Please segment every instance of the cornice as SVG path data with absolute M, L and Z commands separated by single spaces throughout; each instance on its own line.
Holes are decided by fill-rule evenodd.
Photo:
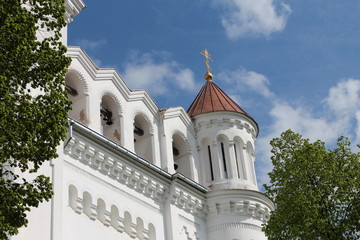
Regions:
M 81 0 L 67 0 L 65 4 L 66 4 L 66 8 L 65 17 L 66 22 L 69 23 L 73 20 L 74 17 L 80 13 L 80 11 L 86 7 L 83 1 Z
M 182 107 L 170 107 L 172 108 L 168 108 L 162 111 L 164 120 L 169 119 L 177 118 L 181 120 L 185 126 L 188 128 L 195 137 L 195 127 L 191 119 L 186 112 Z
M 214 113 L 205 113 L 207 114 L 202 114 L 202 118 L 198 117 L 196 118 L 195 129 L 196 131 L 200 131 L 203 128 L 209 128 L 209 127 L 222 125 L 222 126 L 226 125 L 229 127 L 234 127 L 234 126 L 239 129 L 246 129 L 247 132 L 252 135 L 251 136 L 255 141 L 258 133 L 258 130 L 256 126 L 257 125 L 251 124 L 254 122 L 249 118 L 247 117 L 242 115 L 242 119 L 229 118 L 231 117 L 218 118 L 219 115 L 215 115 Z M 208 115 L 207 119 L 203 116 Z M 241 115 L 239 114 L 237 113 L 237 115 Z M 214 118 L 211 117 L 214 116 Z
M 226 115 L 230 117 L 223 117 L 221 121 L 225 123 L 227 122 L 232 126 L 237 123 L 242 123 L 237 125 L 241 130 L 244 126 L 251 135 L 255 141 L 256 138 L 259 134 L 259 129 L 257 123 L 251 118 L 244 114 L 236 112 L 222 111 L 216 111 L 218 112 L 213 112 L 205 113 L 194 116 L 195 124 L 195 130 L 199 130 L 201 126 L 204 126 L 204 123 L 209 124 L 209 120 L 213 120 L 216 124 L 220 116 L 222 116 Z M 208 119 L 206 120 L 203 119 Z

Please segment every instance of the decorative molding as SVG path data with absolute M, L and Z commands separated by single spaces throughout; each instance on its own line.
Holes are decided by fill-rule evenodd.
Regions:
M 67 55 L 71 57 L 74 63 L 76 59 L 81 66 L 90 76 L 94 81 L 111 81 L 115 88 L 120 92 L 127 102 L 141 101 L 145 106 L 145 108 L 149 109 L 153 116 L 159 120 L 159 110 L 156 104 L 146 91 L 140 90 L 131 90 L 126 84 L 120 75 L 115 69 L 97 68 L 96 64 L 89 57 L 80 47 L 68 46 L 67 51 Z
M 206 217 L 207 213 L 207 207 L 206 202 L 200 199 L 176 186 L 174 186 L 172 190 L 172 192 L 170 196 L 170 202 L 175 205 L 179 208 L 184 210 L 194 215 L 204 219 Z
M 78 167 L 67 161 L 64 161 L 64 166 L 69 168 L 70 169 L 71 169 L 77 173 L 82 175 L 85 176 L 91 180 L 100 184 L 112 190 L 125 197 L 130 199 L 138 204 L 147 208 L 152 211 L 156 212 L 157 213 L 161 213 L 161 211 L 157 208 L 147 203 L 133 195 L 132 195 L 125 191 L 120 189 L 106 181 L 93 175 L 86 171 Z
M 195 131 L 195 127 L 191 119 L 185 110 L 181 107 L 170 107 L 170 108 L 163 109 L 165 110 L 160 109 L 161 114 L 162 112 L 163 118 L 164 120 L 177 118 L 181 120 L 187 129 L 194 135 L 196 134 Z
M 197 122 L 195 129 L 196 131 L 200 131 L 202 127 L 203 128 L 210 128 L 214 126 L 222 126 L 235 127 L 239 129 L 246 129 L 247 133 L 251 134 L 252 138 L 255 139 L 256 139 L 256 132 L 254 128 L 248 123 L 247 122 L 236 119 L 222 118 L 224 119 L 209 119 L 211 120 Z
M 192 231 L 188 230 L 186 226 L 184 226 L 181 228 L 180 235 L 180 236 L 184 234 L 181 233 L 184 233 L 186 237 L 187 240 L 199 240 L 199 239 L 198 235 L 196 231 Z
M 149 116 L 140 109 L 136 108 L 135 108 L 132 113 L 132 115 L 131 115 L 133 120 L 135 121 L 135 118 L 138 116 L 140 116 L 144 118 L 147 123 L 149 127 L 149 134 L 152 135 L 154 134 L 154 125 L 153 127 L 154 123 L 151 120 Z
M 122 107 L 121 102 L 114 92 L 108 89 L 102 89 L 104 90 L 100 91 L 99 96 L 100 101 L 102 102 L 102 98 L 105 96 L 109 96 L 115 103 L 117 107 L 117 111 L 120 116 L 121 116 L 123 112 L 123 108 Z
M 226 231 L 230 229 L 234 229 L 243 228 L 250 229 L 262 232 L 262 228 L 259 226 L 253 224 L 238 222 L 228 222 L 230 223 L 225 223 L 212 226 L 211 226 L 207 228 L 208 232 L 209 233 L 219 231 Z
M 68 23 L 70 23 L 73 19 L 75 16 L 79 14 L 81 10 L 85 8 L 85 5 L 82 0 L 67 0 L 65 4 L 66 8 L 65 15 L 65 21 Z
M 230 215 L 247 216 L 256 219 L 265 223 L 269 220 L 270 216 L 270 212 L 269 208 L 264 205 L 254 201 L 242 200 L 244 201 L 232 201 L 220 203 L 216 203 L 212 206 L 209 209 L 209 215 Z
M 186 146 L 187 150 L 188 153 L 192 153 L 191 145 L 190 144 L 188 139 L 186 138 L 184 133 L 180 130 L 176 128 L 172 130 L 171 135 L 172 140 L 175 134 L 176 135 L 180 136 L 180 137 L 184 142 Z
M 84 88 L 84 94 L 87 95 L 89 94 L 89 85 L 86 79 L 82 73 L 77 69 L 71 66 L 68 69 L 67 75 L 68 74 L 75 74 L 76 76 L 81 82 Z
M 137 224 L 132 222 L 126 222 L 125 216 L 124 212 L 121 217 L 119 210 L 115 205 L 116 211 L 112 206 L 110 211 L 106 210 L 106 205 L 100 205 L 93 204 L 93 198 L 90 194 L 90 198 L 82 198 L 78 196 L 78 191 L 74 185 L 69 185 L 69 191 L 71 187 L 76 190 L 71 192 L 69 198 L 68 206 L 74 210 L 78 214 L 83 214 L 87 215 L 90 219 L 94 221 L 98 220 L 98 221 L 102 222 L 105 227 L 113 227 L 117 231 L 121 233 L 127 233 L 131 238 L 145 240 L 153 240 L 149 238 L 149 233 L 150 229 L 146 229 L 142 223 L 141 226 L 137 226 Z M 104 203 L 103 199 L 99 198 L 96 202 L 99 202 L 99 200 Z M 135 219 L 139 218 L 142 220 L 139 222 L 143 223 L 143 220 L 139 217 L 133 218 Z M 142 229 L 142 231 L 138 233 L 138 229 Z M 129 227 L 127 230 L 126 227 L 127 224 Z M 153 225 L 151 222 L 148 226 Z M 131 215 L 128 211 L 131 220 Z
M 187 218 L 181 215 L 179 215 L 179 219 L 189 226 L 190 226 L 194 228 L 199 230 L 201 229 L 201 225 L 195 222 L 194 221 Z
M 95 170 L 131 188 L 158 202 L 163 202 L 167 197 L 167 193 L 169 190 L 161 183 L 153 179 L 149 176 L 146 176 L 144 172 L 141 172 L 127 164 L 119 159 L 104 153 L 94 147 L 72 137 L 63 152 L 82 163 L 89 166 Z

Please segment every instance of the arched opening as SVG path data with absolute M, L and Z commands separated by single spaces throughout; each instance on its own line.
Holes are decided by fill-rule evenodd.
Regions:
M 213 153 L 212 148 L 213 147 L 210 142 L 210 140 L 206 138 L 202 140 L 202 156 L 203 162 L 205 166 L 205 171 L 203 171 L 203 173 L 205 176 L 205 178 L 202 178 L 207 182 L 211 182 L 215 180 L 215 169 Z
M 108 94 L 105 94 L 102 98 L 100 108 L 101 126 L 101 130 L 104 136 L 120 145 L 121 143 L 120 121 L 120 116 L 118 111 L 119 107 L 112 96 Z
M 83 83 L 82 83 L 78 73 L 75 72 L 70 70 L 66 75 L 65 78 L 65 88 L 68 94 L 68 98 L 72 103 L 72 108 L 68 113 L 71 118 L 86 125 L 90 124 L 89 123 L 88 102 L 88 95 L 85 91 L 85 87 Z
M 134 139 L 135 153 L 141 157 L 149 161 L 150 162 L 154 162 L 153 155 L 153 137 L 151 132 L 150 131 L 150 124 L 144 116 L 139 114 L 135 117 L 134 122 Z
M 193 178 L 193 171 L 194 171 L 192 162 L 192 158 L 191 154 L 188 149 L 187 144 L 184 138 L 180 133 L 175 133 L 172 138 L 172 147 L 174 166 L 174 170 L 181 173 L 186 176 L 190 178 Z
M 247 162 L 248 168 L 248 172 L 249 180 L 256 186 L 257 186 L 255 172 L 254 164 L 255 158 L 254 159 L 255 153 L 254 148 L 250 142 L 248 142 L 247 145 L 246 150 Z
M 236 137 L 235 136 L 234 141 L 235 160 L 237 171 L 238 177 L 241 179 L 247 180 L 247 177 L 244 153 L 244 143 L 240 137 Z
M 231 177 L 229 173 L 230 167 L 229 145 L 229 141 L 225 136 L 221 135 L 217 137 L 218 154 L 219 164 L 222 174 L 222 178 L 227 179 L 230 177 Z

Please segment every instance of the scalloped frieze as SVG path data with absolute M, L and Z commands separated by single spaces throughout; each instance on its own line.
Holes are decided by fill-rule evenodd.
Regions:
M 223 203 L 216 203 L 212 206 L 209 209 L 209 215 L 234 215 L 247 216 L 261 221 L 265 223 L 269 220 L 270 216 L 270 212 L 269 208 L 264 205 L 254 201 L 242 200 L 244 201 L 231 201 Z
M 199 131 L 203 128 L 210 128 L 214 126 L 218 126 L 218 127 L 222 126 L 235 127 L 239 129 L 243 129 L 245 128 L 248 133 L 251 134 L 252 138 L 255 139 L 256 139 L 256 132 L 254 128 L 249 124 L 243 121 L 235 119 L 224 118 L 222 119 L 211 119 L 207 121 L 202 121 L 197 123 L 194 130 Z

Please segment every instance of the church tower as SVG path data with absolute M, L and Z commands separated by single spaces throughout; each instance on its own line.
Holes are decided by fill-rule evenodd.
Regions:
M 209 212 L 207 221 L 208 239 L 238 240 L 267 239 L 261 230 L 261 225 L 269 219 L 269 209 L 274 209 L 271 201 L 258 191 L 254 166 L 255 156 L 255 149 L 254 144 L 259 131 L 258 126 L 254 119 L 248 114 L 214 83 L 209 64 L 210 54 L 205 50 L 201 53 L 205 58 L 205 63 L 207 70 L 205 76 L 206 82 L 189 108 L 187 112 L 194 122 L 201 169 L 201 184 L 208 188 L 208 200 Z

